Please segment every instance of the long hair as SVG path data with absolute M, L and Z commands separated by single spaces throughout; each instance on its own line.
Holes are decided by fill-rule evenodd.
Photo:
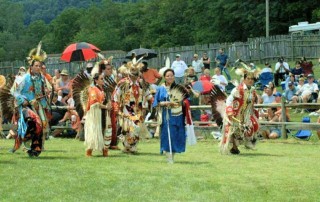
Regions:
M 93 77 L 94 84 L 96 87 L 96 80 L 98 80 L 100 75 L 99 73 L 95 73 Z

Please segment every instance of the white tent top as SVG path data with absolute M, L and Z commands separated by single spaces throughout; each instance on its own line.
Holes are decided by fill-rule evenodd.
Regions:
M 305 22 L 299 22 L 298 25 L 294 25 L 289 27 L 289 32 L 308 31 L 317 30 L 320 30 L 320 22 L 314 23 L 309 24 L 306 20 Z

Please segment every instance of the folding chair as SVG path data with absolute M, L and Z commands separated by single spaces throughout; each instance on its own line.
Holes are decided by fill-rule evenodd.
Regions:
M 293 137 L 297 139 L 304 140 L 308 141 L 311 137 L 312 135 L 312 131 L 310 130 L 301 130 L 297 131 L 297 133 L 292 135 Z M 303 117 L 302 120 L 302 122 L 306 123 L 310 123 L 310 117 Z
M 255 84 L 256 88 L 259 88 L 259 90 L 263 90 L 264 85 L 268 85 L 269 82 L 274 80 L 274 76 L 272 72 L 264 72 L 259 75 L 259 79 Z

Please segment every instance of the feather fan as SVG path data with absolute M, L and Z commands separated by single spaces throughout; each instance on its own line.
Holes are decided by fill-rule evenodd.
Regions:
M 183 86 L 179 84 L 174 84 L 176 85 L 172 85 L 170 91 L 170 101 L 175 102 L 179 102 L 188 97 L 189 95 L 187 91 L 184 86 Z

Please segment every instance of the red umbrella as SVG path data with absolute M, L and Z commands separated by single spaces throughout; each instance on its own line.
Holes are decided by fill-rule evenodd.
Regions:
M 192 84 L 192 88 L 197 91 L 201 93 L 201 94 L 205 94 L 210 93 L 210 92 L 213 87 L 213 83 L 209 82 L 211 81 L 204 80 L 200 80 L 198 81 L 197 81 Z
M 97 52 L 100 52 L 100 49 L 93 45 L 89 43 L 84 42 L 80 42 L 78 43 L 74 43 L 68 46 L 63 52 L 61 56 L 61 60 L 68 62 L 77 61 L 86 61 L 91 59 L 97 57 Z

